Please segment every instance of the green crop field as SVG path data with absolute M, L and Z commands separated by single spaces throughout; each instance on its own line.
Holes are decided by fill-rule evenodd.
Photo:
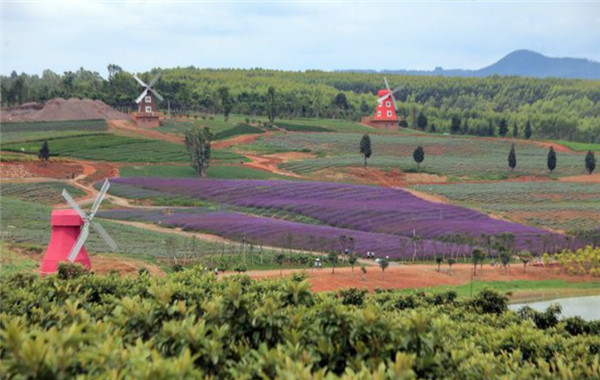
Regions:
M 49 205 L 63 202 L 64 200 L 61 194 L 63 189 L 66 189 L 72 197 L 77 198 L 86 194 L 81 190 L 72 186 L 59 182 L 39 182 L 37 183 L 6 183 L 2 185 L 2 197 L 12 197 L 20 200 L 46 204 Z
M 547 149 L 537 145 L 520 140 L 514 140 L 517 156 L 517 167 L 513 173 L 509 170 L 507 162 L 508 153 L 513 141 L 506 139 L 493 139 L 485 140 L 470 138 L 421 134 L 423 135 L 401 134 L 399 135 L 371 135 L 372 155 L 369 164 L 376 167 L 387 168 L 399 168 L 405 171 L 415 170 L 417 166 L 412 157 L 412 153 L 417 146 L 422 145 L 425 151 L 425 159 L 421 167 L 427 172 L 451 176 L 467 176 L 471 178 L 487 178 L 494 176 L 549 175 L 546 165 Z M 359 152 L 360 135 L 348 133 L 313 133 L 309 134 L 277 134 L 261 137 L 244 148 L 266 153 L 272 152 L 301 151 L 317 153 L 317 158 L 281 164 L 283 168 L 302 174 L 330 168 L 362 165 L 363 159 Z M 572 152 L 557 152 L 558 163 L 554 175 L 576 175 L 585 173 L 583 154 Z
M 600 192 L 598 184 L 574 183 L 552 181 L 550 182 L 504 182 L 481 184 L 466 184 L 454 183 L 450 184 L 418 185 L 411 187 L 417 190 L 446 197 L 452 202 L 494 213 L 499 213 L 522 220 L 528 224 L 562 230 L 590 229 L 600 227 Z
M 197 177 L 197 175 L 191 166 L 157 165 L 145 165 L 141 166 L 127 166 L 120 169 L 120 177 L 174 177 L 178 178 L 187 177 Z M 211 165 L 208 169 L 208 178 L 253 179 L 288 179 L 290 178 L 264 171 L 241 166 Z
M 66 157 L 72 157 L 91 160 L 122 162 L 189 162 L 189 156 L 184 146 L 166 141 L 146 139 L 106 134 L 100 135 L 59 138 L 49 141 L 49 145 L 51 156 Z M 32 141 L 30 142 L 2 144 L 1 149 L 10 151 L 36 154 L 40 148 L 42 141 Z M 233 152 L 222 150 L 213 150 L 213 159 L 238 162 L 244 160 L 244 157 Z
M 2 142 L 5 143 L 45 139 L 50 140 L 63 137 L 68 137 L 80 135 L 88 135 L 92 134 L 105 133 L 108 128 L 105 120 L 84 120 L 80 121 L 67 121 L 45 122 L 31 122 L 9 123 L 2 123 Z
M 558 140 L 556 142 L 566 146 L 573 150 L 586 152 L 592 150 L 590 151 L 600 152 L 600 144 L 575 142 L 570 141 Z

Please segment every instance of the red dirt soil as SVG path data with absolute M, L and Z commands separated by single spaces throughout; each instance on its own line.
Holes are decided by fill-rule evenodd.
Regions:
M 18 106 L 3 108 L 0 112 L 0 120 L 3 122 L 24 122 L 80 120 L 89 120 L 100 119 L 113 120 L 118 119 L 127 120 L 131 120 L 131 116 L 115 110 L 103 102 L 98 100 L 71 98 L 67 100 L 60 98 L 54 98 L 41 105 L 37 103 L 26 103 Z
M 436 265 L 415 265 L 393 266 L 388 268 L 383 276 L 380 269 L 375 267 L 368 267 L 365 279 L 363 279 L 360 268 L 355 267 L 353 274 L 351 268 L 337 268 L 333 275 L 330 268 L 324 268 L 320 270 L 311 270 L 307 271 L 309 283 L 314 291 L 332 291 L 340 289 L 353 287 L 358 288 L 364 288 L 372 291 L 377 288 L 397 289 L 431 287 L 441 285 L 458 285 L 470 283 L 472 265 L 466 264 L 454 264 L 450 273 L 446 264 L 438 273 Z M 536 281 L 554 279 L 559 279 L 571 282 L 598 281 L 598 279 L 590 276 L 572 276 L 562 273 L 558 273 L 556 269 L 528 266 L 527 273 L 523 273 L 523 265 L 515 264 L 509 268 L 507 274 L 502 267 L 492 267 L 484 265 L 483 270 L 477 269 L 476 281 L 506 281 L 523 280 Z M 279 270 L 272 270 L 268 271 L 253 271 L 246 273 L 251 277 L 256 279 L 275 278 L 280 277 Z M 301 270 L 283 270 L 283 276 L 289 276 L 295 272 L 301 272 Z
M 181 144 L 185 143 L 183 137 L 171 134 L 164 133 L 156 130 L 137 126 L 134 122 L 125 120 L 109 120 L 108 123 L 109 127 L 109 131 L 114 132 L 119 132 L 128 136 L 137 137 L 141 136 L 153 139 L 155 139 Z
M 230 147 L 236 145 L 244 144 L 253 142 L 255 140 L 259 137 L 264 136 L 268 136 L 272 132 L 265 132 L 267 133 L 251 134 L 241 135 L 225 140 L 215 141 L 210 144 L 213 149 L 222 149 Z

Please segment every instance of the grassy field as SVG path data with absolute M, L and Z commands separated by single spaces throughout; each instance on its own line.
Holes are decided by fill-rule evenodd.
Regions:
M 189 162 L 189 156 L 184 146 L 169 142 L 158 140 L 144 139 L 106 134 L 98 135 L 60 138 L 49 141 L 49 145 L 51 156 L 66 157 L 72 157 L 91 160 L 121 162 L 149 162 L 153 163 L 166 162 Z M 2 144 L 1 149 L 10 151 L 37 154 L 42 142 L 37 140 L 32 142 Z M 244 156 L 225 150 L 213 150 L 213 158 L 217 160 L 239 162 L 244 160 Z
M 472 294 L 476 294 L 486 288 L 495 290 L 502 293 L 506 293 L 510 294 L 511 302 L 521 302 L 527 300 L 537 300 L 560 297 L 566 297 L 576 295 L 600 294 L 600 281 L 592 282 L 569 282 L 562 280 L 549 280 L 531 281 L 525 280 L 503 281 L 479 281 L 475 280 L 472 284 L 468 284 L 453 286 L 440 286 L 429 288 L 403 290 L 403 292 L 410 293 L 425 291 L 441 292 L 452 290 L 457 293 L 459 297 L 468 297 Z
M 63 189 L 66 189 L 72 197 L 77 198 L 86 194 L 77 188 L 60 182 L 40 182 L 36 183 L 6 183 L 2 185 L 2 197 L 12 197 L 24 201 L 34 202 L 49 205 L 64 202 L 64 200 L 61 194 Z
M 486 178 L 499 175 L 503 177 L 529 175 L 550 175 L 546 165 L 548 149 L 522 140 L 494 139 L 485 140 L 461 137 L 426 135 L 371 135 L 372 155 L 369 164 L 376 167 L 387 168 L 399 168 L 405 171 L 416 170 L 417 166 L 412 157 L 413 150 L 419 146 L 423 146 L 425 153 L 425 159 L 421 167 L 425 172 L 454 176 L 467 176 L 471 178 Z M 360 135 L 348 133 L 314 133 L 310 134 L 276 134 L 259 138 L 244 148 L 265 153 L 273 153 L 291 151 L 303 151 L 316 153 L 318 158 L 286 163 L 282 167 L 300 174 L 304 174 L 324 169 L 351 166 L 361 166 L 363 159 L 359 152 Z M 581 153 L 557 152 L 558 165 L 554 175 L 575 175 L 584 173 L 584 157 Z M 508 153 L 513 142 L 515 143 L 517 158 L 517 167 L 513 173 L 509 170 L 507 162 Z
M 127 166 L 120 169 L 120 177 L 165 177 L 182 178 L 186 177 L 193 178 L 197 177 L 197 175 L 191 166 L 159 165 L 145 165 L 141 166 Z M 287 179 L 289 178 L 268 172 L 247 167 L 238 166 L 214 165 L 208 167 L 208 178 L 212 178 L 251 179 Z
M 557 140 L 556 142 L 558 143 L 566 146 L 573 150 L 578 151 L 586 152 L 592 150 L 590 151 L 600 152 L 600 144 L 574 142 L 562 140 Z
M 51 139 L 81 135 L 87 135 L 101 133 L 105 133 L 108 129 L 106 122 L 103 120 L 85 120 L 81 121 L 67 121 L 45 122 L 2 123 L 2 143 L 47 139 Z
M 522 220 L 528 224 L 562 230 L 589 229 L 598 227 L 600 223 L 600 192 L 597 184 L 559 182 L 506 182 L 475 184 L 462 184 L 458 183 L 444 184 L 418 185 L 411 187 L 416 190 L 446 197 L 453 203 L 457 203 L 468 207 L 480 209 L 487 212 L 504 215 Z

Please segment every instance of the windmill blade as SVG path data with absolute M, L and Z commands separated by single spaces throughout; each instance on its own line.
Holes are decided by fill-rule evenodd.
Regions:
M 163 101 L 164 99 L 159 93 L 152 88 L 149 88 L 149 89 L 156 97 L 159 101 Z
M 158 75 L 157 73 L 149 83 L 148 87 L 153 87 L 156 83 L 160 77 L 161 75 L 159 72 Z
M 116 243 L 99 223 L 95 222 L 91 222 L 92 226 L 102 237 L 108 245 L 112 250 L 112 252 L 117 251 L 118 247 Z
M 136 81 L 143 87 L 150 87 L 144 83 L 137 75 L 138 74 L 134 74 L 133 76 Z
M 63 189 L 62 195 L 63 197 L 66 201 L 77 213 L 81 218 L 85 220 L 87 216 L 85 213 L 79 206 L 67 191 L 66 189 Z
M 136 103 L 140 103 L 141 101 L 146 95 L 148 91 L 148 88 L 146 88 L 135 101 Z
M 89 235 L 89 224 L 90 223 L 86 222 L 83 227 L 78 238 L 71 251 L 67 259 L 71 262 L 75 262 L 76 259 L 87 238 Z
M 92 220 L 95 215 L 110 186 L 110 182 L 106 179 L 93 204 L 91 208 L 89 216 L 88 215 L 88 220 Z
M 387 90 L 391 92 L 391 90 L 388 82 L 386 77 L 384 77 L 384 80 Z
M 391 90 L 392 94 L 394 94 L 399 91 L 405 88 L 405 86 L 403 85 L 401 85 L 397 87 L 392 91 Z

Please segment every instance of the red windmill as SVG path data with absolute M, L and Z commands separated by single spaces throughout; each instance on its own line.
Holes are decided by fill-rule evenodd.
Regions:
M 394 128 L 398 126 L 398 118 L 396 113 L 397 107 L 396 100 L 394 94 L 402 88 L 402 86 L 397 87 L 392 91 L 386 78 L 384 77 L 386 88 L 378 91 L 377 105 L 373 119 L 370 120 L 370 124 L 376 127 L 387 128 Z
M 103 185 L 91 208 L 89 216 L 84 212 L 64 188 L 62 194 L 68 204 L 74 209 L 65 209 L 53 210 L 51 218 L 52 228 L 50 242 L 42 262 L 40 273 L 42 275 L 57 273 L 59 262 L 69 261 L 78 263 L 91 269 L 91 264 L 84 246 L 85 241 L 89 235 L 89 229 L 90 225 L 101 235 L 114 252 L 118 246 L 101 225 L 93 220 L 94 217 L 110 185 L 109 181 L 106 179 Z

